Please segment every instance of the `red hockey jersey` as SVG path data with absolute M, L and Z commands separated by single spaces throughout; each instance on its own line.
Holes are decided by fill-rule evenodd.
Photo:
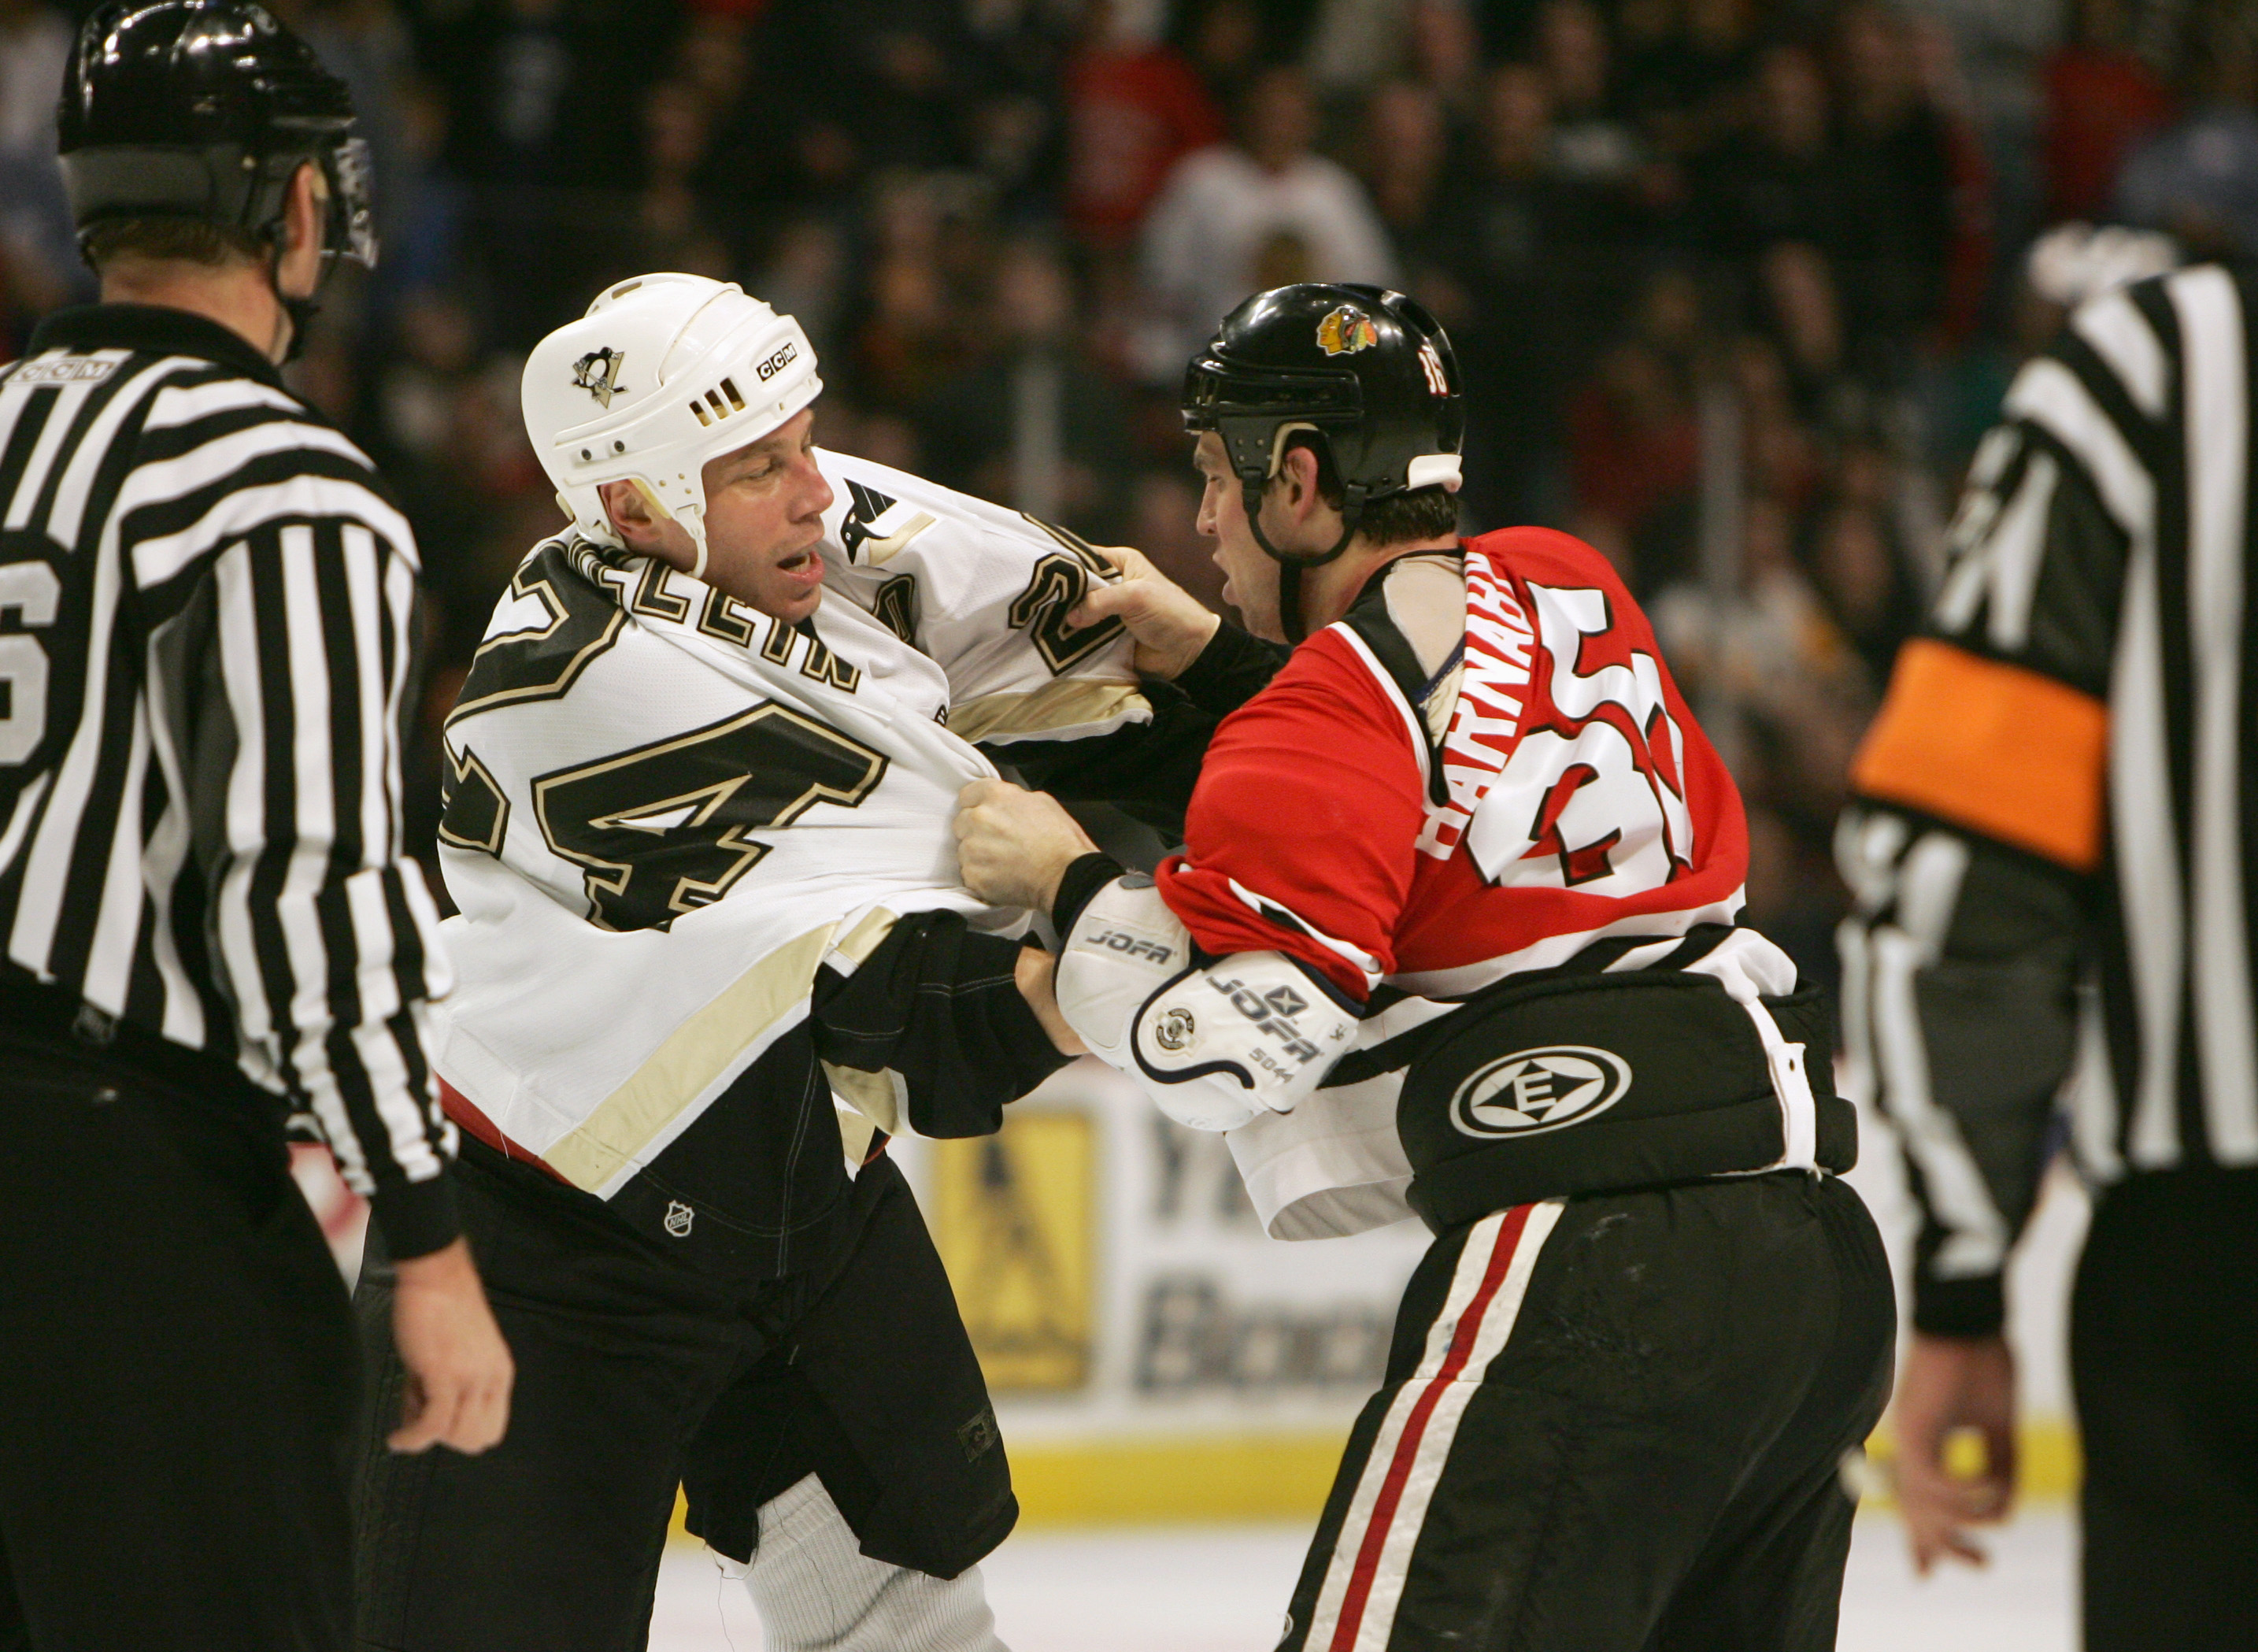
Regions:
M 1319 971 L 1360 1002 L 1382 981 L 1427 998 L 1458 999 L 1509 975 L 1559 965 L 1601 937 L 1637 936 L 1672 942 L 1696 924 L 1735 922 L 1748 865 L 1746 823 L 1736 788 L 1664 666 L 1649 623 L 1607 561 L 1584 543 L 1550 530 L 1516 527 L 1464 542 L 1464 599 L 1449 564 L 1422 557 L 1390 564 L 1369 583 L 1348 616 L 1307 640 L 1265 691 L 1220 724 L 1188 812 L 1185 850 L 1159 869 L 1162 897 L 1209 953 L 1278 950 Z

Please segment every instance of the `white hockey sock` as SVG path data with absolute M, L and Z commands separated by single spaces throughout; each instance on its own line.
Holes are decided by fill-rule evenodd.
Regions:
M 854 1533 L 817 1477 L 811 1474 L 760 1508 L 758 1546 L 744 1580 L 763 1620 L 766 1652 L 1009 1652 L 998 1637 L 976 1566 L 948 1581 L 872 1559 L 861 1553 Z

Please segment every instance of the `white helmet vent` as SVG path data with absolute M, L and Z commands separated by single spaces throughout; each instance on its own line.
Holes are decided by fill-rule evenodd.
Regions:
M 729 417 L 734 412 L 743 412 L 746 404 L 732 379 L 726 377 L 705 392 L 702 399 L 690 402 L 691 409 L 704 427 Z M 712 410 L 710 416 L 707 410 L 709 403 Z

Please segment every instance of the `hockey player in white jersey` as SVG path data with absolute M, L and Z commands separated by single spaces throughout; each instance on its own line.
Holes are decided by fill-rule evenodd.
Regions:
M 532 352 L 524 377 L 527 425 L 572 525 L 528 556 L 499 606 L 449 723 L 443 863 L 460 915 L 445 927 L 459 987 L 444 1010 L 437 1064 L 465 1142 L 462 1206 L 522 1375 L 508 1447 L 483 1460 L 364 1457 L 362 1643 L 390 1648 L 612 1652 L 644 1646 L 656 1570 L 678 1483 L 694 1533 L 749 1567 L 772 1652 L 983 1652 L 998 1645 L 975 1568 L 1017 1516 L 986 1392 L 936 1253 L 884 1143 L 897 1130 L 961 1136 L 998 1129 L 1003 1107 L 1081 1049 L 1051 999 L 1051 960 L 960 886 L 950 822 L 959 789 L 997 771 L 983 747 L 1069 791 L 1102 770 L 1112 796 L 1181 805 L 1215 714 L 1178 697 L 1155 715 L 1118 622 L 1077 628 L 1069 618 L 1105 563 L 1070 534 L 814 445 L 815 358 L 799 327 L 731 286 L 667 274 L 619 284 Z M 1261 660 L 1207 660 L 1210 699 L 1260 687 Z M 399 1364 L 380 1353 L 370 1405 L 397 1389 Z M 361 1293 L 372 1325 L 387 1295 L 380 1265 Z

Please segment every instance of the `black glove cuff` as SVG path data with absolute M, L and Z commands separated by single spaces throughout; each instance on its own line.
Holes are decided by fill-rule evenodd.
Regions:
M 2000 1334 L 2005 1320 L 2003 1276 L 1996 1274 L 1951 1279 L 1917 1277 L 1914 1282 L 1913 1321 L 1915 1330 L 1926 1335 L 1961 1338 L 1986 1337 Z
M 1199 708 L 1217 715 L 1227 715 L 1264 687 L 1290 652 L 1260 639 L 1226 620 L 1221 623 L 1194 661 L 1175 680 L 1175 686 Z
M 1125 874 L 1124 866 L 1103 851 L 1091 851 L 1075 859 L 1062 875 L 1052 906 L 1051 917 L 1060 944 L 1063 947 L 1074 924 L 1090 901 L 1106 885 Z

